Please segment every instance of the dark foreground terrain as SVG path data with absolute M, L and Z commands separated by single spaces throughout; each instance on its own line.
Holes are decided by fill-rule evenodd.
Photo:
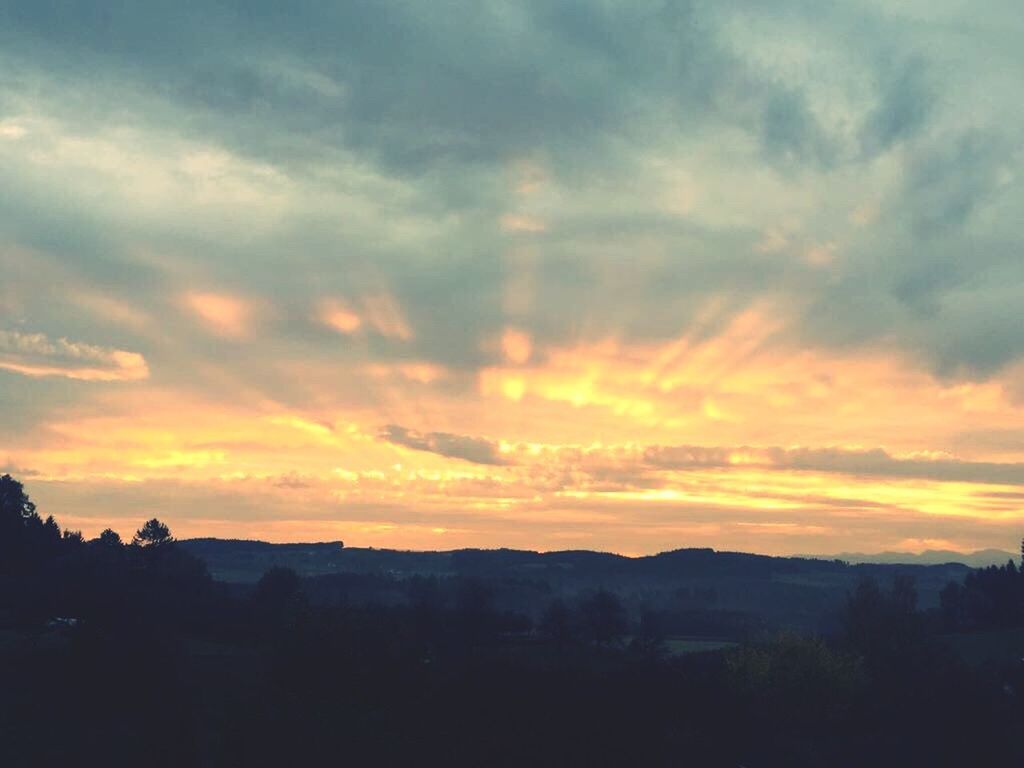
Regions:
M 110 531 L 90 542 L 40 517 L 16 480 L 4 476 L 0 491 L 0 765 L 266 766 L 383 765 L 1011 766 L 1024 762 L 1024 577 L 1013 562 L 1001 567 L 867 565 L 686 550 L 634 559 L 588 552 L 542 554 L 512 551 L 413 553 L 344 549 L 338 544 L 280 547 L 250 542 L 174 541 L 166 527 L 152 520 L 127 544 Z

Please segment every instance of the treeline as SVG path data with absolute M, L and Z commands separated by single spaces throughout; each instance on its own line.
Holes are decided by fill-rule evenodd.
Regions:
M 935 618 L 917 610 L 913 583 L 903 579 L 882 587 L 867 580 L 849 595 L 836 637 L 782 636 L 711 654 L 671 655 L 657 613 L 629 616 L 614 593 L 598 589 L 567 601 L 538 589 L 539 619 L 496 607 L 493 582 L 477 577 L 403 579 L 401 600 L 353 600 L 367 576 L 306 580 L 285 568 L 270 569 L 254 587 L 230 586 L 210 580 L 203 563 L 179 548 L 164 525 L 150 520 L 127 545 L 108 533 L 90 542 L 40 518 L 18 482 L 3 476 L 0 489 L 0 765 L 265 766 L 298 765 L 595 765 L 798 766 L 1019 765 L 1024 757 L 1024 680 L 1019 667 L 974 669 L 962 663 L 935 637 Z
M 1002 566 L 992 566 L 969 573 L 963 583 L 951 582 L 940 594 L 943 620 L 947 628 L 954 631 L 965 631 L 1024 627 L 1024 543 L 1022 543 L 1022 567 L 1018 568 L 1012 560 Z

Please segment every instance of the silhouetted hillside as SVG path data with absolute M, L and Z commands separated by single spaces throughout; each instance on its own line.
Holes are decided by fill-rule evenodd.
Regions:
M 933 565 L 851 564 L 838 560 L 770 556 L 692 548 L 639 557 L 581 550 L 544 552 L 503 549 L 466 549 L 443 552 L 422 552 L 343 547 L 340 542 L 317 544 L 271 544 L 255 541 L 202 539 L 181 541 L 180 547 L 205 561 L 215 579 L 242 584 L 255 582 L 271 567 L 286 567 L 309 579 L 332 577 L 351 586 L 351 575 L 379 575 L 378 588 L 341 589 L 346 596 L 363 595 L 363 602 L 396 602 L 394 584 L 413 578 L 475 578 L 490 584 L 498 603 L 537 619 L 545 601 L 523 596 L 523 583 L 542 589 L 545 597 L 558 596 L 571 599 L 591 589 L 608 589 L 620 596 L 631 616 L 653 609 L 667 615 L 685 615 L 689 627 L 751 627 L 826 630 L 834 626 L 844 596 L 861 578 L 870 577 L 889 584 L 898 574 L 914 578 L 923 608 L 937 607 L 940 591 L 949 581 L 961 581 L 970 569 L 960 564 Z M 737 622 L 736 615 L 749 616 L 749 621 Z

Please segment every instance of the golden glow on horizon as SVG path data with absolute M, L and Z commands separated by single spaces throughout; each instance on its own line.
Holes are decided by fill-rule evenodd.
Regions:
M 886 356 L 850 358 L 780 350 L 764 344 L 774 325 L 751 311 L 706 340 L 689 335 L 662 344 L 626 345 L 614 339 L 565 347 L 537 347 L 529 334 L 510 326 L 501 335 L 498 351 L 505 364 L 465 373 L 420 360 L 353 366 L 296 364 L 291 371 L 325 407 L 304 410 L 260 400 L 225 402 L 139 384 L 110 396 L 94 414 L 52 419 L 34 439 L 5 447 L 9 464 L 34 468 L 29 487 L 153 489 L 139 508 L 162 512 L 186 535 L 255 535 L 275 539 L 343 538 L 355 544 L 420 547 L 513 545 L 553 548 L 567 544 L 639 552 L 692 544 L 780 551 L 831 551 L 896 547 L 908 541 L 944 540 L 970 549 L 963 525 L 973 525 L 982 544 L 991 526 L 1024 524 L 1024 472 L 1011 484 L 1002 470 L 986 482 L 925 475 L 915 462 L 1024 461 L 1021 451 L 956 444 L 964 429 L 1024 429 L 1024 419 L 1000 381 L 945 385 Z M 70 508 L 73 524 L 93 535 L 115 518 L 101 508 Z M 329 405 L 339 383 L 374 399 L 358 405 Z M 369 327 L 399 328 L 397 307 L 384 300 Z M 414 431 L 407 442 L 390 442 L 380 429 L 389 422 Z M 198 514 L 180 517 L 175 505 L 195 496 Z M 436 432 L 427 450 L 414 435 Z M 660 454 L 658 446 L 696 446 Z M 847 541 L 853 528 L 861 547 Z
M 639 553 L 689 544 L 789 552 L 894 549 L 911 543 L 1016 549 L 1024 516 L 1024 260 L 1017 258 L 1024 158 L 1014 139 L 1020 88 L 1003 24 L 977 22 L 965 3 L 946 4 L 933 25 L 873 9 L 772 19 L 726 4 L 702 4 L 691 16 L 703 33 L 697 42 L 656 26 L 664 15 L 626 2 L 584 25 L 554 24 L 539 2 L 452 18 L 393 9 L 406 56 L 380 71 L 378 51 L 256 50 L 251 35 L 231 34 L 170 74 L 145 50 L 105 56 L 102 35 L 61 36 L 76 14 L 46 14 L 53 30 L 34 23 L 25 43 L 1 51 L 0 167 L 13 200 L 0 211 L 0 465 L 26 482 L 42 509 L 94 533 L 98 523 L 160 515 L 180 534 L 248 535 L 402 546 L 587 546 Z M 504 101 L 499 112 L 447 95 L 475 93 L 489 83 Z M 681 60 L 702 88 L 681 88 L 662 70 Z M 381 102 L 380 84 L 398 93 L 417 83 L 428 97 Z M 880 45 L 852 46 L 848 21 L 856 17 Z M 593 25 L 616 24 L 630 61 Z M 508 43 L 530 49 L 532 71 L 509 54 Z M 64 43 L 72 43 L 81 67 L 62 68 Z M 879 46 L 899 54 L 879 68 Z M 781 103 L 796 120 L 774 119 Z

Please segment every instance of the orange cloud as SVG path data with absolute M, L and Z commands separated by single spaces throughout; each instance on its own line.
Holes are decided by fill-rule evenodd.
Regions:
M 231 295 L 206 292 L 188 292 L 183 298 L 184 304 L 209 330 L 218 335 L 233 338 L 241 337 L 247 335 L 252 315 L 252 308 L 247 301 Z
M 532 353 L 532 343 L 530 335 L 523 331 L 513 328 L 507 328 L 501 336 L 501 346 L 504 357 L 509 362 L 515 364 L 522 364 L 528 361 Z
M 321 306 L 319 314 L 321 322 L 342 334 L 350 335 L 358 331 L 363 325 L 362 318 L 344 302 L 334 300 L 325 302 Z
M 343 335 L 353 335 L 367 328 L 387 338 L 410 341 L 414 335 L 402 309 L 396 298 L 386 291 L 365 296 L 356 303 L 361 304 L 361 311 L 357 311 L 348 301 L 337 299 L 327 300 L 321 303 L 318 312 L 319 321 Z

